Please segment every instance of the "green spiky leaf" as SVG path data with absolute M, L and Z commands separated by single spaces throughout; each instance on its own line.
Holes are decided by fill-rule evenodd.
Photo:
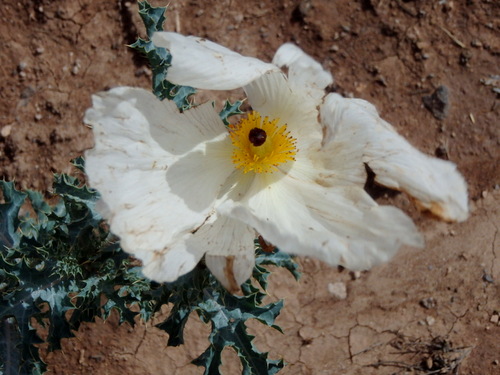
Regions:
M 233 103 L 230 102 L 226 100 L 222 109 L 219 114 L 220 117 L 226 126 L 230 124 L 228 118 L 234 115 L 238 115 L 244 113 L 240 108 L 243 102 L 238 100 Z
M 16 190 L 13 182 L 0 181 L 1 186 L 5 203 L 0 204 L 0 245 L 2 248 L 7 247 L 16 246 L 19 240 L 19 234 L 16 232 L 19 224 L 18 213 L 26 198 L 26 194 Z
M 108 234 L 99 227 L 99 215 L 93 211 L 94 202 L 98 197 L 96 192 L 80 186 L 80 181 L 69 176 L 57 176 L 55 184 L 59 199 L 55 205 L 49 205 L 40 193 L 31 191 L 24 193 L 17 192 L 10 183 L 0 182 L 0 187 L 6 202 L 2 207 L 6 222 L 12 223 L 12 227 L 5 227 L 3 235 L 16 234 L 17 240 L 2 248 L 0 254 L 0 291 L 2 299 L 0 306 L 0 321 L 4 330 L 17 333 L 9 335 L 10 339 L 2 341 L 0 355 L 5 371 L 17 368 L 27 374 L 36 371 L 43 371 L 45 367 L 40 360 L 35 344 L 42 342 L 32 324 L 33 319 L 48 328 L 47 340 L 50 350 L 60 348 L 60 339 L 72 336 L 71 330 L 78 328 L 82 321 L 93 321 L 99 313 L 88 314 L 89 311 L 100 312 L 100 294 L 108 292 L 110 298 L 115 297 L 113 272 L 121 259 L 126 259 L 121 252 L 109 252 L 110 244 L 106 241 Z M 84 286 L 90 276 L 103 273 L 108 284 L 104 285 L 93 295 L 85 295 Z M 68 322 L 66 312 L 80 306 L 87 312 L 86 319 L 75 319 L 82 314 L 75 313 Z M 25 204 L 31 205 L 32 213 L 20 215 L 19 207 Z M 114 257 L 111 268 L 104 269 L 105 259 Z M 116 297 L 122 304 L 127 302 L 123 298 Z M 97 261 L 88 264 L 89 258 Z
M 212 331 L 209 337 L 210 345 L 200 357 L 192 362 L 197 365 L 205 367 L 205 374 L 217 374 L 221 361 L 222 350 L 227 347 L 233 348 L 238 355 L 243 366 L 243 374 L 273 374 L 283 367 L 283 361 L 268 360 L 267 353 L 260 352 L 252 343 L 254 337 L 248 334 L 246 328 L 246 322 L 250 319 L 255 319 L 281 332 L 280 328 L 274 324 L 276 318 L 279 314 L 283 305 L 282 301 L 262 306 L 256 305 L 253 296 L 236 296 L 229 293 L 221 286 L 206 268 L 198 268 L 170 285 L 171 293 L 169 300 L 174 305 L 168 318 L 156 326 L 169 334 L 169 345 L 175 346 L 184 344 L 183 329 L 191 313 L 196 312 L 205 323 L 211 324 Z
M 193 106 L 188 98 L 196 92 L 194 88 L 187 86 L 174 85 L 166 79 L 169 66 L 170 66 L 172 57 L 169 51 L 164 48 L 157 47 L 150 41 L 140 38 L 130 46 L 130 47 L 145 55 L 149 61 L 152 71 L 152 85 L 153 93 L 161 100 L 166 99 L 174 101 L 180 110 L 185 110 Z M 149 38 L 151 38 L 154 32 L 163 31 L 163 24 L 166 19 L 164 15 L 167 7 L 153 7 L 146 1 L 139 3 L 139 11 L 142 19 L 146 27 L 146 31 Z
M 148 37 L 151 38 L 154 32 L 159 31 L 163 31 L 163 25 L 166 19 L 165 14 L 167 7 L 153 7 L 146 1 L 138 3 L 139 10 L 139 14 L 145 26 Z

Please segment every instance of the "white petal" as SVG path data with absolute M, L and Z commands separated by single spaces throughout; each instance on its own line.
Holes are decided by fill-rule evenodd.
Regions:
M 233 292 L 238 290 L 240 285 L 250 277 L 255 263 L 254 246 L 255 231 L 247 225 L 226 216 L 218 216 L 214 221 L 208 221 L 194 231 L 194 233 L 188 235 L 182 243 L 185 251 L 181 256 L 182 260 L 186 259 L 186 254 L 198 254 L 200 250 L 206 253 L 206 261 L 207 265 L 214 275 L 229 291 Z M 169 265 L 165 262 L 166 269 Z M 166 255 L 170 255 L 171 250 Z
M 167 79 L 173 83 L 195 87 L 200 89 L 229 90 L 242 87 L 268 71 L 280 71 L 276 66 L 251 57 L 245 57 L 222 46 L 205 39 L 191 36 L 187 37 L 173 32 L 158 32 L 153 35 L 152 41 L 156 46 L 168 49 L 172 55 L 172 65 L 168 68 Z
M 168 117 L 164 117 L 165 113 L 162 113 L 156 110 L 149 110 L 143 106 L 143 102 L 136 104 L 137 108 L 141 108 L 143 112 L 148 114 L 151 125 L 151 135 L 164 149 L 170 153 L 177 155 L 192 151 L 196 145 L 228 135 L 227 129 L 221 120 L 212 103 L 208 102 L 192 108 L 180 114 L 175 104 L 171 101 L 165 100 L 161 102 L 157 99 L 151 96 L 150 100 L 159 103 L 163 103 L 170 108 L 170 113 Z
M 365 101 L 357 99 L 347 99 L 335 94 L 329 94 L 321 110 L 321 118 L 326 131 L 325 144 L 326 150 L 335 143 L 335 137 L 341 127 L 347 129 L 352 135 L 353 144 L 363 145 L 364 149 L 362 162 L 366 162 L 375 173 L 377 182 L 388 187 L 404 191 L 417 199 L 419 205 L 445 220 L 454 221 L 464 221 L 468 216 L 467 188 L 463 178 L 456 169 L 455 164 L 426 155 L 414 148 L 402 137 L 396 133 L 392 126 L 380 118 L 374 106 Z
M 240 289 L 240 285 L 250 278 L 255 264 L 254 252 L 248 253 L 243 255 L 227 256 L 229 257 L 207 255 L 205 259 L 207 266 L 214 275 L 229 292 L 234 293 Z
M 253 109 L 257 111 L 263 116 L 267 116 L 271 119 L 280 119 L 279 124 L 287 124 L 287 128 L 297 140 L 297 146 L 299 150 L 307 149 L 314 145 L 318 146 L 321 139 L 321 127 L 318 121 L 317 103 L 311 100 L 307 100 L 302 93 L 293 91 L 290 87 L 284 75 L 280 72 L 270 72 L 260 77 L 243 88 Z
M 211 167 L 218 162 L 209 159 L 211 155 L 220 155 L 230 144 L 229 140 L 222 146 L 224 134 L 209 124 L 211 116 L 206 114 L 209 107 L 197 107 L 181 115 L 173 103 L 159 101 L 151 94 L 143 90 L 124 88 L 118 88 L 93 97 L 93 107 L 86 112 L 85 121 L 93 127 L 96 147 L 86 153 L 86 169 L 90 185 L 99 191 L 104 202 L 103 213 L 110 223 L 111 231 L 120 237 L 122 248 L 147 262 L 148 252 L 165 252 L 186 233 L 202 224 L 212 211 L 220 187 L 224 182 L 224 173 L 229 175 L 234 167 L 226 168 L 230 162 L 223 164 L 215 172 L 194 165 L 193 159 Z M 197 173 L 195 185 L 191 179 L 181 179 L 176 165 L 177 161 L 191 173 Z M 207 118 L 207 126 L 203 128 L 196 118 Z M 176 155 L 196 145 L 191 153 Z M 159 137 L 161 145 L 155 140 L 159 133 L 164 135 Z M 167 135 L 178 141 L 173 143 Z M 181 131 L 189 138 L 184 140 Z M 207 137 L 214 137 L 213 141 L 208 141 Z M 198 155 L 207 156 L 200 159 Z
M 321 65 L 295 45 L 290 43 L 285 43 L 277 51 L 273 59 L 273 63 L 280 67 L 288 67 L 288 79 L 293 90 L 299 92 L 303 95 L 308 95 L 314 98 L 318 103 L 324 95 L 324 89 L 333 82 L 333 78 L 330 72 L 325 71 Z
M 163 250 L 159 251 L 150 251 L 135 253 L 142 256 L 144 267 L 143 273 L 148 277 L 159 282 L 171 282 L 194 268 L 205 253 L 207 265 L 223 285 L 230 291 L 236 291 L 242 283 L 250 277 L 254 264 L 254 245 L 255 231 L 251 228 L 244 224 L 224 216 L 212 215 L 208 220 L 192 231 L 182 236 L 178 236 L 176 240 Z
M 178 159 L 167 171 L 166 176 L 166 180 L 172 193 L 184 199 L 187 206 L 191 209 L 197 211 L 201 211 L 208 207 L 219 194 L 229 176 L 234 172 L 234 165 L 232 161 L 232 155 L 233 147 L 226 133 L 224 135 L 210 142 L 206 142 Z
M 148 136 L 148 142 L 152 139 L 170 154 L 175 155 L 180 155 L 192 150 L 196 145 L 215 138 L 223 134 L 227 134 L 227 130 L 211 103 L 205 103 L 181 114 L 174 103 L 168 100 L 160 101 L 150 92 L 142 89 L 127 87 L 119 87 L 93 96 L 93 107 L 86 112 L 84 121 L 91 125 L 101 121 L 105 118 L 113 119 L 122 117 L 129 120 L 125 126 L 126 132 L 122 131 L 123 124 L 118 121 L 114 126 L 112 122 L 106 126 L 106 132 L 110 137 L 111 143 L 134 140 L 138 143 L 144 142 L 144 137 Z
M 249 253 L 254 253 L 254 246 L 255 232 L 252 228 L 245 224 L 225 216 L 219 215 L 214 222 L 203 225 L 196 233 L 193 240 L 197 240 L 200 246 L 204 247 L 207 255 L 220 256 L 243 255 Z
M 204 253 L 203 247 L 188 247 L 184 238 L 179 238 L 177 242 L 173 243 L 171 246 L 159 251 L 142 251 L 136 254 L 143 262 L 143 272 L 145 276 L 157 282 L 173 282 L 178 278 L 194 269 L 202 257 Z
M 327 188 L 309 182 L 285 177 L 270 184 L 265 176 L 256 179 L 246 198 L 238 202 L 228 200 L 217 209 L 222 212 L 253 226 L 264 238 L 282 250 L 293 254 L 313 256 L 333 265 L 339 264 L 351 269 L 367 269 L 375 265 L 388 260 L 404 244 L 422 246 L 422 239 L 411 220 L 402 212 L 396 208 L 379 206 L 359 187 L 353 186 L 349 187 Z

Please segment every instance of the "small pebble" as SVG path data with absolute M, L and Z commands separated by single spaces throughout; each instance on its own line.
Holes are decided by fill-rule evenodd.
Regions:
M 490 321 L 490 322 L 494 324 L 498 324 L 500 320 L 500 316 L 496 314 L 495 314 L 491 316 Z
M 433 297 L 431 297 L 423 299 L 419 302 L 421 306 L 427 309 L 432 309 L 436 307 L 437 306 L 437 302 L 436 301 Z
M 350 273 L 352 279 L 355 280 L 359 279 L 361 276 L 361 271 L 354 271 Z
M 77 75 L 79 73 L 81 66 L 81 64 L 79 60 L 76 60 L 72 67 L 71 72 L 72 75 Z
M 338 52 L 339 50 L 339 46 L 334 44 L 335 45 L 332 45 L 329 49 L 330 52 Z
M 426 319 L 426 323 L 429 327 L 430 326 L 434 325 L 435 321 L 435 320 L 436 319 L 431 316 L 427 316 Z
M 432 357 L 428 357 L 426 360 L 426 365 L 428 370 L 432 370 L 433 366 L 433 361 Z
M 422 98 L 424 105 L 433 115 L 436 118 L 442 120 L 447 116 L 449 107 L 449 90 L 446 86 L 442 85 L 435 90 L 433 94 L 426 96 Z
M 351 29 L 349 25 L 341 25 L 342 30 L 346 32 L 346 33 L 350 33 L 351 31 Z
M 312 7 L 311 1 L 309 0 L 304 0 L 300 2 L 298 7 L 297 9 L 301 17 L 304 18 L 308 15 Z
M 494 281 L 493 277 L 489 274 L 488 273 L 484 273 L 483 276 L 483 281 L 490 283 L 493 283 Z
M 35 55 L 39 55 L 43 54 L 45 50 L 44 47 L 37 47 L 35 50 Z
M 475 39 L 471 42 L 471 46 L 478 48 L 482 47 L 482 42 L 479 40 Z
M 20 62 L 17 67 L 18 71 L 21 72 L 25 70 L 27 68 L 28 64 L 25 62 Z
M 0 133 L 2 137 L 6 138 L 11 134 L 12 126 L 10 125 L 6 125 L 1 129 Z
M 234 16 L 234 20 L 236 24 L 240 24 L 244 19 L 244 15 L 240 13 L 241 14 L 238 14 Z
M 328 286 L 328 290 L 330 294 L 334 297 L 339 300 L 343 300 L 347 298 L 347 290 L 346 286 L 344 282 L 337 282 L 333 283 L 329 283 Z
M 138 68 L 134 73 L 136 77 L 139 77 L 144 75 L 148 77 L 152 75 L 152 71 L 147 67 L 140 67 L 142 68 Z
M 36 113 L 34 117 L 35 121 L 39 121 L 43 119 L 43 117 L 41 113 Z

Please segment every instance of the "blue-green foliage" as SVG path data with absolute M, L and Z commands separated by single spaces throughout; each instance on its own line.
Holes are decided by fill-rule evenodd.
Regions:
M 246 332 L 245 320 L 254 318 L 271 327 L 280 329 L 273 324 L 282 306 L 282 301 L 260 306 L 265 293 L 249 281 L 243 286 L 244 296 L 235 296 L 227 292 L 203 265 L 171 284 L 159 284 L 143 279 L 140 270 L 120 248 L 114 237 L 108 232 L 105 224 L 94 208 L 98 194 L 80 183 L 79 179 L 66 175 L 57 175 L 54 184 L 54 204 L 47 203 L 40 193 L 31 191 L 21 192 L 15 189 L 13 183 L 0 181 L 0 187 L 5 203 L 0 205 L 2 224 L 0 262 L 0 291 L 2 298 L 0 309 L 0 354 L 3 372 L 7 374 L 43 373 L 45 365 L 40 359 L 36 345 L 43 342 L 32 325 L 32 319 L 48 329 L 47 341 L 50 350 L 58 349 L 62 338 L 72 337 L 72 330 L 77 330 L 82 322 L 93 322 L 96 317 L 107 318 L 113 309 L 119 313 L 120 321 L 134 325 L 137 313 L 147 322 L 163 304 L 173 303 L 171 314 L 157 326 L 169 334 L 168 346 L 184 344 L 183 330 L 189 315 L 195 310 L 204 322 L 211 323 L 210 346 L 194 363 L 206 367 L 205 374 L 216 374 L 220 365 L 222 349 L 227 346 L 234 348 L 240 357 L 245 374 L 273 374 L 283 367 L 283 362 L 270 360 L 252 344 L 253 337 Z M 254 277 L 264 290 L 269 272 L 262 265 L 271 264 L 287 267 L 297 278 L 296 265 L 288 255 L 278 252 L 266 253 L 258 249 Z M 82 165 L 82 160 L 78 159 L 75 164 Z M 107 301 L 102 305 L 101 296 Z
M 283 360 L 270 360 L 252 344 L 253 337 L 246 332 L 246 321 L 253 318 L 273 328 L 282 331 L 274 323 L 283 305 L 283 301 L 262 305 L 270 272 L 263 266 L 270 265 L 285 267 L 298 279 L 297 266 L 291 257 L 278 251 L 264 252 L 256 240 L 256 264 L 253 274 L 256 284 L 249 280 L 242 286 L 243 296 L 236 296 L 227 292 L 202 263 L 190 273 L 169 284 L 159 284 L 145 279 L 137 262 L 122 251 L 117 240 L 110 232 L 95 207 L 99 197 L 98 193 L 82 184 L 77 178 L 64 174 L 55 176 L 53 191 L 49 200 L 37 191 L 17 191 L 12 182 L 0 181 L 0 192 L 4 202 L 0 206 L 0 374 L 42 374 L 47 368 L 40 358 L 37 344 L 47 342 L 49 350 L 60 349 L 62 338 L 70 338 L 83 322 L 93 322 L 98 317 L 106 319 L 112 311 L 118 312 L 120 323 L 127 322 L 134 326 L 137 314 L 146 322 L 165 304 L 172 304 L 171 314 L 157 327 L 169 333 L 168 345 L 176 346 L 184 343 L 183 330 L 189 316 L 195 311 L 202 321 L 211 325 L 210 344 L 206 351 L 192 363 L 205 367 L 205 374 L 218 374 L 223 348 L 230 347 L 236 351 L 243 366 L 243 374 L 276 374 L 284 365 Z M 153 71 L 153 91 L 161 99 L 174 100 L 182 111 L 192 107 L 189 97 L 195 89 L 171 84 L 165 78 L 172 57 L 166 49 L 154 47 L 151 42 L 140 39 L 131 46 L 146 54 Z M 140 14 L 146 26 L 148 37 L 163 27 L 165 8 L 153 8 L 146 2 L 139 2 Z M 230 116 L 240 113 L 240 101 L 233 104 L 227 102 L 219 115 L 227 125 Z M 32 322 L 46 328 L 47 338 L 42 340 Z M 72 162 L 79 170 L 84 171 L 84 160 L 80 157 Z
M 235 115 L 242 114 L 245 112 L 241 111 L 240 106 L 242 105 L 242 101 L 237 101 L 233 103 L 226 101 L 223 108 L 220 112 L 219 115 L 223 121 L 225 125 L 229 125 L 229 117 Z
M 159 98 L 173 100 L 181 110 L 188 109 L 191 105 L 189 97 L 197 91 L 193 87 L 174 85 L 166 80 L 167 71 L 172 59 L 172 55 L 165 48 L 157 47 L 149 40 L 139 39 L 130 46 L 145 55 L 149 61 L 152 71 L 152 85 L 153 93 Z M 139 13 L 145 25 L 148 37 L 151 38 L 154 32 L 163 30 L 163 24 L 165 20 L 165 15 L 166 7 L 153 7 L 146 2 L 139 2 Z
M 9 336 L 0 334 L 2 370 L 9 374 L 41 372 L 46 368 L 38 355 L 38 349 L 33 345 L 42 342 L 31 323 L 33 319 L 48 330 L 47 342 L 51 351 L 60 348 L 60 339 L 72 336 L 71 330 L 77 329 L 83 321 L 94 321 L 96 316 L 106 317 L 110 312 L 107 306 L 101 307 L 101 295 L 105 294 L 108 304 L 120 309 L 121 320 L 133 323 L 134 313 L 130 312 L 129 305 L 137 301 L 129 293 L 124 297 L 114 290 L 116 285 L 124 285 L 132 291 L 141 286 L 130 282 L 133 273 L 128 271 L 128 258 L 119 248 L 94 209 L 97 193 L 80 184 L 76 178 L 66 175 L 57 175 L 54 184 L 54 204 L 48 204 L 40 193 L 32 191 L 20 192 L 15 189 L 13 183 L 0 181 L 0 187 L 5 203 L 1 205 L 2 222 L 8 230 L 2 233 L 2 247 L 0 251 L 0 321 L 4 330 L 17 333 Z M 138 274 L 135 279 L 143 279 Z

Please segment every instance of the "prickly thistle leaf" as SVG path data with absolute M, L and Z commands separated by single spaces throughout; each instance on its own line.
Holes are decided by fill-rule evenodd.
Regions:
M 161 100 L 166 99 L 174 101 L 180 110 L 185 110 L 191 107 L 191 103 L 188 98 L 197 91 L 193 88 L 188 86 L 175 85 L 166 80 L 168 67 L 170 66 L 172 56 L 169 51 L 164 48 L 154 46 L 152 42 L 140 38 L 130 46 L 146 56 L 151 66 L 152 72 L 152 83 L 153 93 Z M 139 13 L 146 27 L 146 33 L 150 39 L 155 31 L 163 31 L 163 24 L 166 19 L 164 15 L 167 7 L 152 7 L 147 1 L 139 2 Z
M 229 124 L 228 118 L 231 116 L 241 114 L 245 113 L 239 109 L 243 102 L 238 100 L 233 103 L 230 103 L 230 102 L 226 100 L 223 108 L 220 112 L 219 115 L 225 125 Z

